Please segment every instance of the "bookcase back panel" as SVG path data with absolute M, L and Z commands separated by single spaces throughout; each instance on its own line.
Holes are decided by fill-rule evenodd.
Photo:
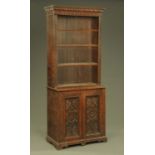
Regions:
M 94 29 L 98 29 L 98 18 L 96 17 L 89 17 L 73 16 L 68 16 L 58 15 L 58 30 L 79 30 Z
M 97 64 L 98 55 L 98 51 L 97 53 L 98 48 L 90 47 L 73 47 L 67 48 L 62 47 L 58 48 L 58 63 L 70 63 L 91 62 L 96 62 Z
M 98 42 L 98 34 L 97 32 L 93 32 L 90 30 L 83 30 L 79 31 L 60 31 L 56 34 L 58 35 L 57 38 L 57 43 L 60 44 L 92 44 L 96 45 Z
M 74 67 L 71 66 L 67 67 L 59 67 L 58 70 L 58 83 L 61 84 L 66 84 L 83 83 L 97 83 L 97 67 L 95 66 L 78 66 Z
M 84 17 L 66 16 L 58 16 L 58 20 L 57 37 L 57 43 L 60 44 L 97 44 L 98 42 L 98 18 L 96 17 Z

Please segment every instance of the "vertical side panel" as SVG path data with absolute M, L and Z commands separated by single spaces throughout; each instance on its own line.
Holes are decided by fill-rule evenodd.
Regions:
M 105 136 L 106 132 L 105 134 L 106 128 L 106 119 L 105 110 L 106 112 L 105 107 L 106 109 L 105 104 L 105 89 L 102 89 L 100 92 L 100 103 L 99 112 L 100 116 L 99 114 L 100 120 L 100 133 Z
M 48 89 L 48 104 L 47 108 L 48 112 L 47 116 L 48 120 L 47 125 L 48 123 L 48 136 L 52 138 L 57 141 L 58 141 L 59 133 L 59 117 L 58 108 L 59 110 L 58 103 L 58 93 L 55 91 L 51 91 L 53 90 Z
M 56 17 L 54 14 L 48 14 L 46 15 L 47 19 L 47 32 L 48 48 L 48 86 L 54 87 L 56 84 L 57 70 L 56 66 L 57 62 L 56 47 L 56 33 L 55 29 Z
M 98 71 L 97 77 L 98 75 L 97 79 L 98 77 L 98 82 L 100 85 L 101 81 L 101 38 L 102 40 L 101 35 L 101 14 L 98 18 L 98 69 L 97 73 Z
M 64 112 L 65 108 L 64 101 L 64 97 L 62 92 L 58 91 L 58 102 L 59 106 L 58 107 L 57 112 L 59 116 L 58 115 L 59 119 L 59 126 L 58 127 L 59 129 L 58 142 L 62 142 L 64 139 L 65 130 L 64 125 L 65 121 L 64 123 Z

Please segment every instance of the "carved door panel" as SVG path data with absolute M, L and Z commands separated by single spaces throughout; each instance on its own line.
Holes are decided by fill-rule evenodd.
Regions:
M 105 105 L 104 99 L 105 99 L 104 95 L 104 91 L 102 90 L 95 90 L 93 91 L 89 91 L 85 93 L 83 97 L 85 101 L 84 108 L 84 137 L 93 137 L 100 136 L 105 134 L 105 128 L 104 123 L 105 119 L 104 115 L 105 115 Z
M 64 102 L 64 130 L 65 128 L 64 133 L 64 138 L 65 140 L 69 140 L 80 139 L 81 137 L 81 97 L 80 93 L 76 92 L 74 93 L 70 93 L 69 91 L 68 95 L 66 92 L 63 96 L 64 100 L 63 104 Z

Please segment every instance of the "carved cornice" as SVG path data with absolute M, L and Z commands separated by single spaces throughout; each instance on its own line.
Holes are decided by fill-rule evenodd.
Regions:
M 53 6 L 54 5 L 46 7 L 45 6 L 45 10 L 47 14 L 53 14 L 64 15 L 68 15 L 75 16 L 73 15 L 78 16 L 99 16 L 104 10 L 105 9 L 97 8 L 87 8 L 71 7 L 61 7 Z

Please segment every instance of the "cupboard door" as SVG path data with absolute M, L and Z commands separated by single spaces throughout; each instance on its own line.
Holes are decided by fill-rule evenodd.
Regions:
M 79 93 L 70 93 L 69 91 L 68 95 L 66 92 L 64 95 L 64 122 L 63 120 L 64 124 L 64 139 L 67 140 L 72 140 L 81 138 L 81 108 L 80 103 L 81 105 L 81 98 Z
M 104 127 L 105 121 L 105 103 L 104 99 L 105 99 L 104 95 L 104 91 L 100 90 L 93 90 L 95 91 L 90 91 L 86 92 L 85 97 L 84 95 L 85 102 L 84 115 L 84 125 L 85 137 L 94 137 L 104 135 L 105 129 L 105 125 Z

